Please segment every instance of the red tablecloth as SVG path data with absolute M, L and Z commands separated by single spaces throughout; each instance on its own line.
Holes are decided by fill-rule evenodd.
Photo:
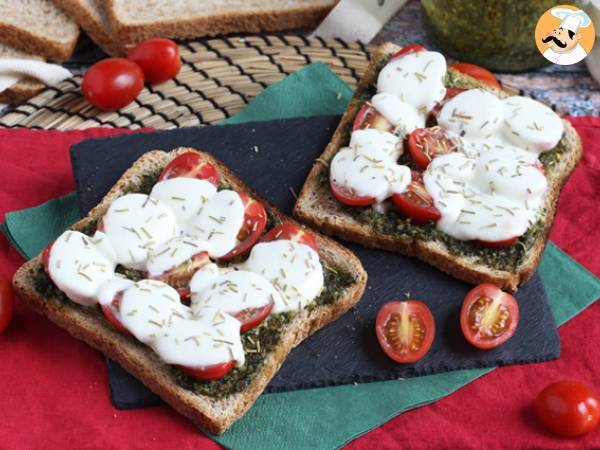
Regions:
M 105 363 L 100 354 L 18 303 L 13 321 L 0 339 L 0 362 L 2 369 L 0 380 L 0 448 L 99 448 L 157 447 L 166 448 L 215 448 L 219 447 L 202 435 L 185 419 L 166 406 L 125 412 L 118 411 L 110 404 Z M 447 398 L 430 405 L 404 414 L 353 442 L 349 447 L 474 448 L 511 448 L 532 447 L 549 448 L 600 447 L 600 430 L 580 440 L 566 440 L 551 436 L 538 426 L 531 409 L 531 402 L 537 392 L 550 381 L 566 378 L 585 380 L 600 389 L 600 360 L 597 356 L 600 345 L 600 305 L 596 304 L 561 329 L 562 355 L 559 360 L 547 363 L 502 368 L 472 383 Z M 0 129 L 0 220 L 7 211 L 29 207 L 72 190 L 74 186 L 67 147 L 81 139 L 109 134 L 117 131 L 97 129 L 68 133 Z M 596 205 L 600 194 L 600 127 L 600 119 L 581 118 L 572 120 L 584 138 L 586 151 L 583 160 L 563 192 L 552 236 L 553 241 L 595 274 L 600 274 L 600 254 L 595 248 L 600 242 L 600 212 Z M 23 261 L 4 238 L 0 238 L 0 274 L 9 278 Z

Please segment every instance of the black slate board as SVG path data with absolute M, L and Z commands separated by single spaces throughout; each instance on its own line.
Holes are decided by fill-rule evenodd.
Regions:
M 559 356 L 560 346 L 556 326 L 547 303 L 544 288 L 537 273 L 517 294 L 520 307 L 520 325 L 514 337 L 500 348 L 489 351 L 479 351 L 468 345 L 462 336 L 459 325 L 459 312 L 462 299 L 471 287 L 413 258 L 347 243 L 348 247 L 358 255 L 369 274 L 368 288 L 359 304 L 337 321 L 321 330 L 292 351 L 282 368 L 268 386 L 267 391 L 274 392 L 352 383 L 385 380 L 431 374 L 445 371 L 521 363 L 545 361 Z M 135 134 L 88 140 L 73 146 L 71 154 L 77 186 L 80 209 L 84 214 L 94 207 L 127 168 L 145 151 L 186 146 L 209 151 L 230 167 L 257 192 L 286 213 L 290 214 L 294 203 L 289 187 L 299 192 L 313 161 L 324 150 L 340 118 L 329 116 L 223 126 L 214 126 Z M 398 365 L 387 358 L 378 345 L 374 332 L 374 319 L 380 306 L 390 299 L 401 298 L 405 292 L 427 303 L 436 318 L 437 336 L 428 355 L 416 364 Z M 114 404 L 123 408 L 146 406 L 158 403 L 158 399 L 112 361 L 109 365 L 109 375 Z

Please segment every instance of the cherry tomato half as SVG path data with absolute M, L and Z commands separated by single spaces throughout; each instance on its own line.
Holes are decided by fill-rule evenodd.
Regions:
M 222 378 L 230 372 L 235 366 L 235 361 L 232 360 L 228 362 L 204 367 L 202 368 L 192 368 L 178 365 L 177 367 L 182 371 L 187 374 L 195 378 L 207 381 L 217 380 Z
M 0 277 L 0 333 L 2 333 L 7 327 L 11 320 L 13 315 L 14 305 L 14 295 L 12 286 L 10 280 L 4 277 Z
M 177 291 L 182 299 L 189 298 L 190 294 L 189 283 L 195 272 L 210 262 L 210 259 L 207 252 L 201 252 L 193 256 L 189 259 L 178 266 L 169 270 L 162 274 L 153 277 L 151 278 L 165 283 L 177 290 Z
M 464 300 L 461 311 L 461 327 L 463 334 L 469 343 L 478 348 L 486 350 L 495 348 L 507 341 L 515 333 L 519 318 L 519 309 L 518 304 L 514 297 L 492 284 L 485 283 L 477 286 L 468 293 Z
M 411 175 L 412 180 L 406 191 L 401 194 L 393 194 L 392 200 L 396 207 L 405 215 L 410 218 L 416 223 L 423 223 L 429 221 L 437 221 L 441 218 L 441 214 L 434 205 L 433 198 L 426 190 L 422 180 L 422 175 L 418 172 L 412 170 Z
M 390 60 L 391 61 L 398 58 L 408 54 L 415 53 L 427 50 L 422 46 L 418 44 L 413 44 L 411 45 L 405 46 L 391 57 Z
M 204 159 L 202 155 L 194 152 L 187 152 L 173 159 L 163 170 L 159 178 L 159 181 L 172 178 L 181 177 L 197 178 L 199 179 L 208 181 L 218 187 L 219 183 L 219 176 L 215 167 Z
M 268 317 L 272 310 L 274 305 L 273 301 L 264 306 L 257 308 L 250 308 L 234 313 L 230 314 L 240 321 L 241 325 L 240 332 L 243 333 L 258 326 Z
M 414 130 L 408 137 L 408 147 L 411 155 L 415 161 L 422 169 L 426 169 L 433 158 L 439 155 L 446 154 L 456 151 L 457 147 L 453 140 L 447 137 L 445 133 L 440 129 L 436 127 L 434 128 L 419 128 Z
M 353 125 L 353 130 L 364 129 L 376 129 L 382 131 L 393 132 L 395 127 L 380 113 L 374 108 L 370 102 L 365 102 L 359 110 L 355 118 Z
M 170 79 L 177 75 L 181 67 L 181 63 L 179 54 L 179 50 L 176 43 L 169 39 L 156 38 L 145 41 L 139 44 L 129 52 L 128 59 L 139 65 L 143 72 L 147 82 L 152 84 L 157 83 L 161 83 Z
M 261 242 L 270 242 L 276 240 L 289 240 L 306 245 L 318 252 L 319 247 L 315 237 L 308 231 L 295 224 L 289 223 L 284 223 L 272 228 L 261 240 Z
M 127 335 L 133 335 L 120 321 L 115 315 L 113 311 L 115 310 L 119 311 L 120 304 L 123 294 L 122 292 L 118 292 L 114 299 L 110 305 L 100 305 L 102 311 L 111 324 L 120 331 Z
M 244 220 L 243 225 L 237 237 L 239 244 L 227 254 L 220 258 L 222 260 L 229 260 L 247 252 L 258 240 L 262 234 L 266 226 L 267 220 L 267 215 L 263 205 L 243 192 L 237 192 L 241 198 L 244 205 Z
M 444 99 L 440 102 L 436 103 L 436 104 L 430 112 L 430 116 L 436 119 L 444 105 L 451 99 L 457 95 L 467 90 L 463 88 L 448 88 L 445 95 Z
M 470 76 L 477 79 L 482 82 L 488 85 L 499 89 L 500 85 L 495 76 L 491 72 L 484 68 L 480 66 L 474 64 L 466 63 L 455 63 L 450 65 L 450 67 L 462 73 Z
M 490 241 L 476 240 L 472 241 L 474 242 L 485 247 L 492 248 L 497 248 L 511 245 L 515 243 L 519 237 L 515 236 L 513 237 L 499 241 Z
M 584 435 L 596 428 L 600 420 L 600 400 L 589 386 L 577 381 L 561 381 L 549 385 L 538 394 L 535 401 L 536 414 L 545 427 L 552 432 L 567 437 L 574 437 Z
M 330 180 L 330 187 L 333 194 L 337 200 L 346 205 L 351 206 L 367 206 L 375 203 L 376 199 L 373 197 L 369 197 L 359 196 L 355 194 L 353 190 L 340 186 Z
M 54 242 L 52 242 L 46 246 L 42 252 L 42 260 L 44 267 L 45 272 L 49 275 L 49 261 L 51 249 Z
M 385 304 L 378 313 L 376 320 L 376 332 L 378 340 L 382 348 L 389 357 L 395 361 L 402 363 L 410 363 L 418 361 L 430 350 L 435 334 L 435 324 L 433 316 L 429 308 L 419 300 L 408 300 L 406 301 L 392 301 Z
M 144 75 L 141 68 L 135 63 L 127 59 L 121 58 L 107 58 L 96 63 L 90 67 L 84 76 L 81 87 L 83 94 L 88 101 L 98 108 L 104 110 L 117 110 L 129 104 L 136 99 L 143 87 L 144 83 Z

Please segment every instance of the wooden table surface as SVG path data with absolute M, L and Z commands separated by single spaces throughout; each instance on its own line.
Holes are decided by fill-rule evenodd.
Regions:
M 590 75 L 585 64 L 583 62 L 570 66 L 551 65 L 539 70 L 517 74 L 497 74 L 501 81 L 519 88 L 541 100 L 556 105 L 559 111 L 571 115 L 600 115 L 600 85 Z M 427 38 L 423 24 L 423 12 L 419 0 L 411 0 L 391 19 L 372 42 L 379 43 L 390 41 L 403 45 L 419 43 L 430 49 L 438 48 Z M 600 41 L 595 43 L 600 46 Z

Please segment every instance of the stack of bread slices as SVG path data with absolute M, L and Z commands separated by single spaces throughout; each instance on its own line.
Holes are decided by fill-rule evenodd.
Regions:
M 339 0 L 206 0 L 200 1 L 178 0 L 156 0 L 149 2 L 138 0 L 0 0 L 0 58 L 26 58 L 57 62 L 68 60 L 74 51 L 81 27 L 93 41 L 109 55 L 123 55 L 136 44 L 146 39 L 160 37 L 185 39 L 238 32 L 256 32 L 311 27 L 317 24 Z M 23 79 L 0 94 L 0 102 L 19 102 L 33 95 L 43 88 L 42 84 L 31 79 Z

